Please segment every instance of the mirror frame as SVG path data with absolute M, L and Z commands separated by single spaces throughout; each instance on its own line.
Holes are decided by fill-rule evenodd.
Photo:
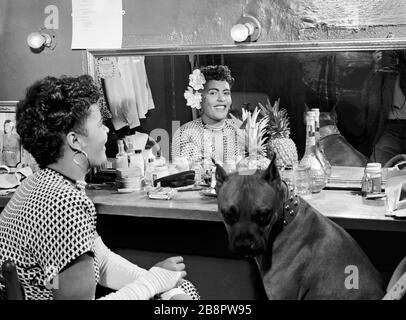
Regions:
M 165 55 L 207 54 L 235 54 L 239 53 L 248 54 L 252 53 L 315 52 L 325 52 L 330 51 L 334 52 L 343 51 L 359 51 L 382 50 L 406 50 L 406 39 L 385 38 L 381 39 L 372 39 L 321 41 L 282 42 L 245 43 L 230 45 L 204 45 L 178 46 L 125 48 L 112 50 L 86 50 L 86 65 L 87 73 L 95 78 L 95 59 L 106 56 L 117 56 L 140 55 L 148 56 Z

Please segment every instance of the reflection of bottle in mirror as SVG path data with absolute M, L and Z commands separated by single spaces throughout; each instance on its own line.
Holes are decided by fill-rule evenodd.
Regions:
M 316 145 L 315 152 L 316 150 L 316 155 L 323 167 L 327 175 L 327 180 L 331 175 L 332 170 L 331 165 L 327 158 L 325 154 L 322 146 L 320 142 L 320 124 L 319 120 L 320 116 L 320 112 L 318 108 L 313 108 L 310 110 L 315 112 L 315 139 Z

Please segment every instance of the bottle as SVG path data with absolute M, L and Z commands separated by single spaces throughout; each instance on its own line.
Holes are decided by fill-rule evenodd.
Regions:
M 202 179 L 206 185 L 207 184 L 210 185 L 211 180 L 212 176 L 213 164 L 211 160 L 211 159 L 203 157 L 202 160 L 202 164 L 203 170 Z
M 324 152 L 324 150 L 320 142 L 320 123 L 319 121 L 320 113 L 318 108 L 313 108 L 310 110 L 315 112 L 315 130 L 316 150 L 316 155 L 321 163 L 327 175 L 327 178 L 331 176 L 332 170 L 331 165 L 328 160 Z
M 151 148 L 150 147 L 146 147 L 142 152 L 142 153 L 144 160 L 144 166 L 146 170 L 147 165 L 150 161 L 148 160 L 152 159 L 152 162 L 155 162 L 156 159 L 153 153 Z
M 312 180 L 312 193 L 317 193 L 321 191 L 326 185 L 327 181 L 327 175 L 323 167 L 316 154 L 315 128 L 315 113 L 312 111 L 308 111 L 306 115 L 306 146 L 305 153 L 303 157 L 300 162 L 300 165 L 304 167 L 309 167 L 310 169 Z
M 132 167 L 137 167 L 141 169 L 141 175 L 144 176 L 145 174 L 145 166 L 144 159 L 142 155 L 142 150 L 134 150 L 129 160 L 129 166 Z
M 118 147 L 118 152 L 116 156 L 116 169 L 123 169 L 128 168 L 128 157 L 124 149 L 124 145 L 123 140 L 119 140 L 117 141 Z
M 149 160 L 148 158 L 148 162 L 145 169 L 145 178 L 144 176 L 145 185 L 146 187 L 150 187 L 153 186 L 154 178 L 154 174 L 155 168 L 154 161 L 151 157 Z
M 160 166 L 162 166 L 166 164 L 166 160 L 165 157 L 162 156 L 161 151 L 162 150 L 158 150 L 157 152 L 157 156 L 155 161 L 155 165 Z
M 191 169 L 192 170 L 196 173 L 194 175 L 195 185 L 197 186 L 201 184 L 203 180 L 203 170 L 202 163 L 200 159 L 196 159 L 193 163 Z

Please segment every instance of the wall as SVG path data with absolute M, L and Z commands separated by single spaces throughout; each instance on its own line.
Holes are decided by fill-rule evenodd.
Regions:
M 70 49 L 71 41 L 71 21 L 70 17 L 71 7 L 70 1 L 62 0 L 45 1 L 43 0 L 0 0 L 0 100 L 17 100 L 21 98 L 25 92 L 25 88 L 31 84 L 36 80 L 47 75 L 58 75 L 65 74 L 78 75 L 83 73 L 82 62 L 82 51 L 73 51 Z M 59 30 L 56 30 L 58 44 L 53 52 L 44 50 L 41 54 L 35 54 L 30 51 L 26 41 L 28 35 L 32 32 L 37 31 L 44 26 L 44 20 L 47 15 L 44 12 L 44 8 L 50 4 L 55 4 L 59 9 Z
M 348 0 L 337 1 L 329 0 L 191 0 L 123 0 L 123 6 L 126 12 L 123 25 L 123 48 L 131 47 L 204 44 L 233 44 L 228 31 L 240 16 L 243 8 L 248 13 L 255 15 L 261 21 L 263 31 L 259 41 L 324 39 L 385 37 L 390 31 L 398 38 L 406 35 L 404 20 L 406 12 L 406 2 L 399 0 L 365 0 L 356 2 Z M 71 1 L 67 0 L 12 0 L 1 0 L 0 5 L 0 82 L 0 100 L 15 100 L 21 98 L 26 87 L 37 79 L 47 75 L 71 74 L 76 75 L 84 72 L 84 53 L 80 50 L 74 51 L 70 50 L 71 40 Z M 26 36 L 42 27 L 46 16 L 43 9 L 50 4 L 56 5 L 59 9 L 60 26 L 57 32 L 58 44 L 54 51 L 45 51 L 40 54 L 35 54 L 30 51 L 26 43 Z

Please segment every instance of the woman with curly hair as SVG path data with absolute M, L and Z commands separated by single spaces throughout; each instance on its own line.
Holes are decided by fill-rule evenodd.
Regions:
M 22 285 L 26 299 L 95 299 L 96 283 L 117 291 L 102 298 L 107 299 L 149 299 L 160 293 L 162 299 L 191 299 L 193 294 L 197 295 L 192 285 L 182 278 L 186 275 L 182 257 L 174 257 L 166 259 L 148 270 L 143 269 L 110 251 L 96 232 L 96 215 L 95 206 L 85 193 L 85 175 L 91 167 L 99 165 L 106 161 L 105 148 L 108 130 L 104 125 L 98 106 L 99 93 L 90 76 L 83 75 L 78 77 L 47 77 L 33 84 L 27 91 L 25 99 L 20 101 L 17 106 L 17 130 L 24 148 L 33 155 L 41 169 L 23 181 L 0 216 L 0 262 L 10 259 L 16 263 L 19 279 Z M 0 287 L 0 293 L 4 291 L 4 287 Z
M 217 162 L 224 163 L 229 160 L 236 162 L 241 154 L 242 147 L 238 145 L 237 132 L 231 124 L 232 120 L 227 118 L 232 103 L 231 90 L 234 80 L 228 67 L 224 65 L 217 65 L 215 66 L 208 66 L 197 69 L 189 76 L 190 81 L 188 89 L 185 93 L 185 97 L 187 101 L 187 105 L 200 110 L 200 117 L 181 126 L 175 133 L 173 138 L 172 153 L 172 158 L 181 157 L 186 157 L 191 161 L 214 158 Z

